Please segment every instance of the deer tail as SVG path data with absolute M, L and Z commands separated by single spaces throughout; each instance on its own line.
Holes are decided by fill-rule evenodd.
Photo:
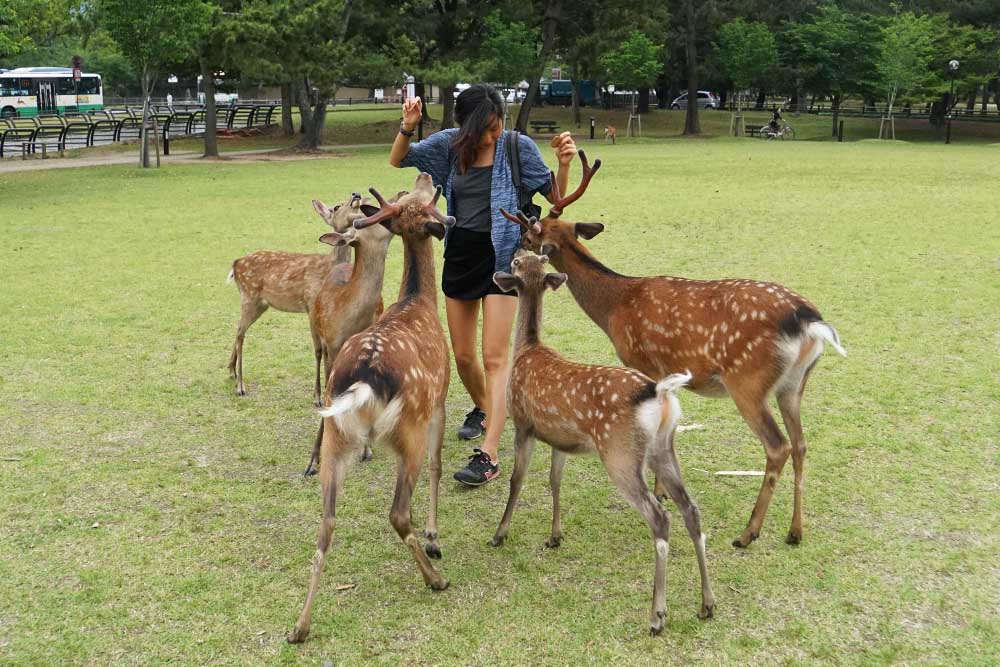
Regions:
M 812 337 L 821 339 L 831 344 L 840 355 L 846 357 L 847 353 L 845 349 L 842 345 L 838 334 L 835 328 L 831 325 L 823 321 L 815 321 L 808 324 L 807 329 L 808 334 Z
M 374 392 L 369 384 L 362 382 L 356 382 L 348 388 L 345 392 L 334 398 L 329 406 L 318 411 L 322 417 L 336 417 L 342 414 L 353 411 L 374 399 Z

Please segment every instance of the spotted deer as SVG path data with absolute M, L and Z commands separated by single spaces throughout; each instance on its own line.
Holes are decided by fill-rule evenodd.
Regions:
M 512 262 L 513 274 L 497 272 L 493 281 L 505 291 L 516 291 L 519 297 L 514 358 L 507 392 L 508 410 L 515 428 L 515 458 L 508 501 L 501 522 L 491 542 L 495 546 L 502 544 L 508 532 L 514 508 L 528 470 L 535 437 L 552 446 L 550 484 L 553 502 L 552 528 L 546 547 L 558 547 L 562 540 L 559 499 L 562 473 L 567 454 L 597 453 L 614 485 L 650 525 L 656 553 L 650 627 L 651 634 L 660 634 L 666 617 L 666 577 L 670 516 L 649 489 L 643 472 L 647 464 L 680 510 L 696 552 L 701 578 L 702 603 L 699 618 L 712 617 L 715 601 L 709 580 L 699 509 L 685 488 L 674 448 L 674 435 L 681 412 L 676 391 L 691 379 L 690 374 L 672 374 L 658 383 L 633 369 L 596 366 L 570 362 L 540 340 L 543 296 L 546 288 L 556 290 L 568 279 L 565 273 L 546 273 L 547 257 L 520 250 Z
M 397 455 L 398 463 L 396 490 L 389 518 L 396 532 L 409 549 L 428 587 L 443 591 L 449 584 L 431 565 L 429 558 L 441 558 L 437 529 L 437 506 L 441 467 L 445 402 L 450 374 L 449 352 L 438 317 L 432 237 L 441 239 L 454 219 L 439 212 L 436 205 L 442 189 L 433 187 L 429 173 L 417 176 L 415 189 L 392 204 L 371 189 L 381 208 L 365 207 L 366 217 L 353 222 L 358 230 L 380 224 L 402 238 L 404 249 L 403 277 L 397 302 L 370 328 L 349 338 L 333 363 L 321 413 L 324 419 L 320 472 L 323 500 L 323 514 L 307 597 L 297 622 L 287 638 L 290 643 L 303 642 L 309 633 L 312 608 L 333 530 L 337 497 L 352 455 L 364 442 L 383 439 Z M 425 536 L 427 543 L 423 549 L 411 526 L 411 496 L 426 454 L 430 462 L 430 500 Z
M 786 459 L 791 455 L 794 472 L 793 516 L 786 543 L 797 544 L 802 538 L 802 497 L 806 447 L 800 417 L 800 406 L 805 385 L 827 343 L 846 357 L 836 330 L 824 320 L 815 306 L 803 297 L 776 283 L 744 279 L 696 280 L 670 276 L 632 277 L 619 274 L 602 264 L 580 241 L 591 239 L 605 229 L 603 224 L 560 220 L 563 210 L 582 196 L 601 163 L 597 159 L 592 168 L 582 150 L 583 178 L 577 190 L 567 196 L 554 190 L 555 203 L 542 221 L 504 212 L 505 216 L 523 226 L 522 245 L 550 257 L 554 268 L 569 275 L 569 289 L 582 309 L 610 338 L 621 362 L 654 378 L 689 369 L 693 376 L 686 388 L 706 397 L 731 397 L 744 420 L 762 442 L 766 457 L 765 474 L 748 525 L 732 545 L 743 548 L 757 538 Z M 790 441 L 785 437 L 772 416 L 768 400 L 775 395 Z
M 606 143 L 616 144 L 617 131 L 616 127 L 612 125 L 604 126 L 604 132 Z
M 227 282 L 236 282 L 241 298 L 241 316 L 228 366 L 231 377 L 237 380 L 236 393 L 240 396 L 246 396 L 243 372 L 243 346 L 245 334 L 251 325 L 270 307 L 286 312 L 308 312 L 324 280 L 346 282 L 351 276 L 350 248 L 345 245 L 336 247 L 328 254 L 310 254 L 273 251 L 261 251 L 249 254 L 234 261 Z M 330 208 L 317 199 L 312 201 L 314 209 L 335 232 L 342 232 L 349 228 L 354 219 L 363 217 L 361 195 L 356 193 L 349 200 Z M 314 398 L 318 406 L 321 394 L 320 371 L 322 359 L 322 346 L 314 335 L 313 342 L 316 367 L 314 389 Z M 377 310 L 381 312 L 381 300 Z

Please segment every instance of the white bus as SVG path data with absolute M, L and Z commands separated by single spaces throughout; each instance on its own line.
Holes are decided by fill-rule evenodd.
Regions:
M 42 67 L 11 69 L 0 74 L 0 118 L 32 117 L 42 113 L 63 113 L 69 111 L 87 111 L 103 109 L 102 83 L 100 75 L 84 73 L 79 81 L 73 81 L 73 70 L 69 68 Z

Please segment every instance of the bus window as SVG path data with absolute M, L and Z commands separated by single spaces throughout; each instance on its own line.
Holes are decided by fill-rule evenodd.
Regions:
M 94 95 L 101 94 L 101 90 L 100 79 L 96 77 L 83 77 L 79 83 L 79 94 L 84 95 Z
M 0 96 L 26 96 L 31 95 L 30 90 L 30 79 L 12 79 L 0 79 Z

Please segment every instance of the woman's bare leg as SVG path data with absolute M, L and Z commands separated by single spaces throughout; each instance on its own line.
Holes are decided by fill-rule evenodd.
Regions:
M 476 353 L 476 333 L 480 302 L 476 300 L 462 300 L 445 297 L 446 311 L 450 339 L 458 373 L 462 382 L 476 407 L 488 411 L 486 381 L 483 368 Z
M 487 419 L 485 438 L 480 448 L 488 454 L 495 464 L 499 460 L 498 449 L 506 418 L 506 391 L 510 368 L 510 339 L 518 303 L 516 297 L 501 295 L 488 295 L 483 300 L 483 314 L 482 350 L 486 379 L 487 401 L 486 409 Z

